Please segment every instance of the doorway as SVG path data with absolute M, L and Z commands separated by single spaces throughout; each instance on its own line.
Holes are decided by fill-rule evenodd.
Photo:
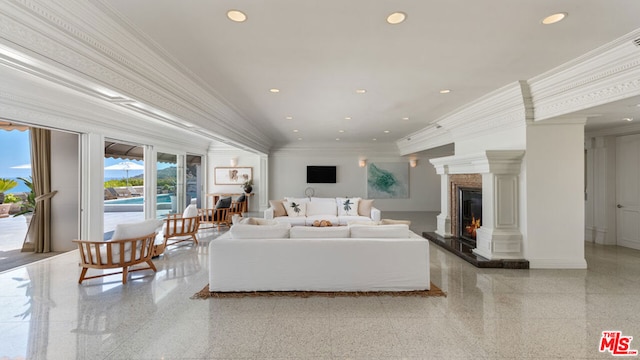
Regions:
M 640 250 L 640 142 L 640 135 L 629 135 L 616 138 L 616 211 L 617 245 Z

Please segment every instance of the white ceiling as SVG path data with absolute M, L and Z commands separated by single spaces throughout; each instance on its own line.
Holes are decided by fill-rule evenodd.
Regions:
M 529 79 L 562 64 L 640 27 L 640 1 L 634 0 L 482 0 L 417 1 L 413 0 L 233 0 L 103 0 L 143 34 L 210 87 L 248 121 L 252 122 L 277 144 L 295 142 L 310 143 L 336 141 L 355 143 L 392 142 L 427 125 L 438 118 L 487 93 L 515 81 Z M 598 109 L 598 127 L 621 115 L 623 110 L 616 109 Z M 540 25 L 541 18 L 556 12 L 568 12 L 565 21 L 551 25 Z M 233 23 L 225 17 L 229 9 L 241 9 L 249 17 L 245 23 Z M 406 12 L 407 20 L 398 26 L 385 23 L 386 16 L 395 11 Z M 624 104 L 640 120 L 635 104 Z M 269 93 L 270 88 L 280 88 L 280 94 Z M 440 89 L 452 89 L 450 94 L 439 94 Z M 366 94 L 356 94 L 355 89 L 367 89 Z

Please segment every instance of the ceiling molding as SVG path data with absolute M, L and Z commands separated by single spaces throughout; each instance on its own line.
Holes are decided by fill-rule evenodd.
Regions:
M 374 144 L 350 143 L 329 142 L 326 143 L 299 144 L 295 143 L 283 145 L 272 149 L 270 155 L 275 156 L 315 156 L 338 157 L 348 155 L 366 156 L 370 157 L 377 156 L 391 156 L 396 157 L 400 155 L 396 146 L 392 143 L 377 142 Z
M 256 128 L 217 98 L 183 73 L 179 68 L 160 58 L 157 52 L 124 31 L 121 26 L 91 3 L 77 2 L 70 6 L 59 6 L 53 3 L 45 3 L 38 1 L 23 0 L 12 2 L 3 2 L 0 6 L 0 38 L 17 48 L 21 48 L 26 59 L 22 65 L 26 65 L 33 74 L 63 74 L 63 76 L 42 76 L 48 80 L 71 87 L 102 100 L 111 93 L 117 94 L 110 101 L 127 105 L 134 102 L 157 111 L 158 116 L 189 123 L 194 126 L 214 131 L 219 137 L 233 139 L 236 143 L 267 153 L 272 142 Z
M 533 112 L 526 82 L 521 81 L 510 84 L 487 95 L 435 121 L 431 125 L 396 142 L 401 154 L 407 154 L 428 149 L 449 143 L 483 135 L 494 131 L 526 126 L 526 122 L 532 119 Z
M 634 45 L 633 40 L 640 38 L 640 29 L 609 43 L 557 68 L 528 80 L 531 91 L 533 103 L 535 107 L 535 121 L 542 120 L 575 112 L 619 100 L 640 95 L 640 47 Z

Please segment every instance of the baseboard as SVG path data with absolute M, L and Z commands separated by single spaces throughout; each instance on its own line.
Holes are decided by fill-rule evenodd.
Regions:
M 533 259 L 529 258 L 530 269 L 587 269 L 587 263 L 585 259 Z

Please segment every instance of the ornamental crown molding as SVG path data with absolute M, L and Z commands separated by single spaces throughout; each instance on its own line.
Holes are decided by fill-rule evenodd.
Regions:
M 436 147 L 452 142 L 491 133 L 496 130 L 503 130 L 525 126 L 527 122 L 533 118 L 533 110 L 530 100 L 528 85 L 525 81 L 518 81 L 492 92 L 433 122 L 430 126 L 409 135 L 397 141 L 396 144 L 403 155 Z
M 523 150 L 487 150 L 480 153 L 464 155 L 456 155 L 432 159 L 428 160 L 435 166 L 437 174 L 481 174 L 485 173 L 502 174 L 519 174 L 523 157 L 526 152 Z
M 187 128 L 200 128 L 205 136 L 211 132 L 220 138 L 232 139 L 242 145 L 267 153 L 272 141 L 211 90 L 198 81 L 174 60 L 169 58 L 154 44 L 143 40 L 133 28 L 127 25 L 101 0 L 69 2 L 62 6 L 55 3 L 35 0 L 0 1 L 0 41 L 20 54 L 20 64 L 16 63 L 16 68 L 40 76 L 44 79 L 69 87 L 98 99 L 123 106 L 136 106 L 170 123 L 183 122 Z M 14 55 L 10 52 L 2 52 L 3 57 Z
M 633 41 L 640 38 L 640 28 L 622 37 L 600 47 L 574 60 L 533 78 L 528 81 L 535 110 L 535 121 L 542 120 L 566 114 L 634 96 L 640 95 L 640 48 Z

